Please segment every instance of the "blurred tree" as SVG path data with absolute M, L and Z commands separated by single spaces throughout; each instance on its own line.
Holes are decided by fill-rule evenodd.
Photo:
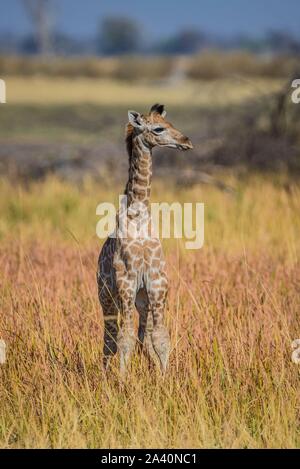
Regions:
M 24 37 L 21 42 L 20 47 L 21 52 L 27 55 L 36 54 L 39 52 L 39 48 L 37 43 L 36 36 L 31 34 Z
M 273 30 L 275 31 L 270 31 L 267 35 L 265 40 L 267 48 L 273 52 L 278 53 L 285 53 L 300 54 L 300 41 L 298 40 L 292 35 L 288 32 L 284 31 L 277 31 Z
M 54 50 L 56 54 L 61 55 L 92 55 L 96 54 L 95 45 L 95 41 L 91 38 L 79 38 L 79 39 L 61 32 L 57 31 L 53 36 L 53 40 L 52 41 Z
M 191 29 L 185 29 L 180 31 L 173 36 L 159 43 L 156 47 L 156 51 L 169 54 L 174 54 L 178 53 L 183 54 L 193 53 L 198 51 L 202 48 L 207 45 L 208 41 L 206 35 L 197 30 Z
M 263 51 L 265 44 L 264 38 L 256 37 L 252 37 L 245 34 L 239 34 L 226 40 L 222 39 L 220 49 L 223 46 L 224 49 L 233 50 L 239 49 L 255 53 L 259 53 Z
M 35 37 L 32 41 L 32 50 L 33 52 L 35 48 L 33 45 L 35 43 L 37 52 L 44 55 L 51 53 L 53 49 L 52 44 L 53 15 L 53 0 L 22 0 L 27 12 L 30 17 L 34 27 L 35 31 Z
M 108 55 L 123 54 L 134 52 L 140 49 L 142 41 L 139 25 L 133 19 L 122 17 L 109 17 L 104 19 L 102 23 L 98 40 L 98 51 Z

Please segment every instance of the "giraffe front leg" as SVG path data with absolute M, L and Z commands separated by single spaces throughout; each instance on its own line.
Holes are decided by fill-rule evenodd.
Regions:
M 138 311 L 139 315 L 139 323 L 138 334 L 139 344 L 142 350 L 144 350 L 148 356 L 150 358 L 156 363 L 158 359 L 153 347 L 152 340 L 151 336 L 153 331 L 153 318 L 147 293 L 145 288 L 141 288 L 136 297 L 135 305 Z
M 133 308 L 130 306 L 126 306 L 123 311 L 122 324 L 118 336 L 117 342 L 120 355 L 120 372 L 121 376 L 125 376 L 126 372 L 130 358 L 134 348 L 136 340 L 134 333 L 133 322 Z
M 123 377 L 126 373 L 127 367 L 136 342 L 136 338 L 134 332 L 134 299 L 133 301 L 134 289 L 123 291 L 121 294 L 121 301 L 122 305 L 121 310 L 121 325 L 118 336 L 117 342 L 118 348 L 120 355 L 120 373 Z
M 150 306 L 146 306 L 144 310 L 139 310 L 140 315 L 138 335 L 139 341 L 151 359 L 155 359 L 156 355 L 154 351 L 152 342 L 153 324 L 153 318 L 151 310 Z
M 164 313 L 167 294 L 167 284 L 166 280 L 161 283 L 159 287 L 153 288 L 150 295 L 149 295 L 151 307 L 151 311 L 153 319 L 153 331 L 151 336 L 153 347 L 159 359 L 162 373 L 165 373 L 167 368 L 169 359 L 170 351 L 170 338 L 169 333 L 164 323 Z
M 155 306 L 153 313 L 154 319 L 156 316 L 156 320 L 154 320 L 154 329 L 152 335 L 152 341 L 153 347 L 159 359 L 162 373 L 165 373 L 167 368 L 169 359 L 170 351 L 170 338 L 169 333 L 166 327 L 163 323 L 163 309 L 159 306 Z

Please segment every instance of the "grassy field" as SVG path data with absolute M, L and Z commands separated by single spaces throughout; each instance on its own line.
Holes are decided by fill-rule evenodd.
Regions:
M 31 77 L 9 76 L 5 77 L 7 92 L 7 104 L 40 104 L 44 105 L 89 103 L 101 105 L 118 106 L 128 106 L 139 105 L 147 108 L 156 102 L 162 102 L 172 106 L 176 105 L 214 107 L 225 107 L 229 105 L 240 104 L 245 101 L 253 98 L 260 99 L 265 96 L 279 90 L 285 81 L 281 79 L 261 78 L 254 77 L 246 78 L 236 75 L 223 79 L 197 81 L 187 80 L 173 83 L 168 81 L 136 82 L 125 82 L 118 80 L 97 79 L 84 77 L 70 78 L 57 78 L 42 76 Z
M 7 104 L 0 106 L 0 336 L 7 344 L 7 362 L 0 366 L 0 446 L 5 448 L 36 447 L 263 447 L 300 447 L 300 419 L 299 368 L 291 360 L 291 342 L 300 336 L 300 264 L 300 188 L 295 172 L 288 176 L 281 165 L 276 172 L 259 174 L 253 166 L 222 169 L 211 174 L 232 191 L 221 190 L 212 184 L 175 185 L 170 168 L 180 177 L 187 168 L 196 178 L 206 147 L 225 140 L 219 154 L 237 156 L 247 154 L 250 160 L 259 152 L 275 160 L 276 153 L 285 158 L 298 147 L 296 138 L 287 147 L 285 134 L 274 136 L 270 130 L 271 95 L 282 88 L 283 80 L 233 77 L 208 81 L 202 80 L 137 82 L 81 77 L 74 79 L 44 76 L 21 77 L 10 74 L 6 78 Z M 187 155 L 155 153 L 152 201 L 205 202 L 205 245 L 199 251 L 186 251 L 183 240 L 165 240 L 163 244 L 167 259 L 170 288 L 166 318 L 172 341 L 170 368 L 164 382 L 143 357 L 135 355 L 126 382 L 121 385 L 116 368 L 108 378 L 102 371 L 102 349 L 103 319 L 97 297 L 96 278 L 97 259 L 102 243 L 96 236 L 96 206 L 103 201 L 116 201 L 126 182 L 127 162 L 123 140 L 128 108 L 144 112 L 156 101 L 165 102 L 171 122 L 192 138 L 196 150 Z M 80 157 L 98 163 L 101 178 L 96 182 L 90 165 L 79 180 L 51 170 L 52 159 L 60 168 L 60 161 L 75 158 L 82 144 Z M 165 171 L 159 180 L 157 171 L 163 162 Z M 23 179 L 17 179 L 17 168 L 22 168 Z M 42 172 L 48 161 L 50 170 Z
M 269 179 L 256 175 L 243 180 L 232 177 L 225 179 L 236 189 L 234 194 L 224 193 L 211 186 L 199 186 L 183 191 L 155 182 L 152 200 L 161 200 L 163 189 L 165 200 L 205 202 L 205 245 L 200 251 L 185 251 L 183 242 L 165 241 L 165 247 L 170 283 L 166 320 L 171 333 L 172 349 L 170 368 L 164 382 L 142 357 L 135 355 L 126 382 L 120 386 L 116 370 L 107 378 L 101 368 L 103 322 L 97 298 L 95 271 L 101 242 L 95 235 L 97 219 L 95 212 L 98 202 L 115 200 L 120 188 L 105 189 L 88 179 L 80 188 L 53 178 L 24 187 L 2 180 L 0 184 L 0 270 L 0 331 L 7 344 L 7 363 L 0 368 L 0 447 L 186 447 L 300 447 L 300 423 L 299 368 L 291 362 L 291 341 L 300 336 L 299 256 L 300 202 L 300 187 L 281 178 Z

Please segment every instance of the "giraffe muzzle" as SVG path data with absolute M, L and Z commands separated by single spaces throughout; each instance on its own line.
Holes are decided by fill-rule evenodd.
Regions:
M 193 149 L 193 145 L 191 141 L 188 138 L 187 141 L 183 143 L 181 143 L 178 145 L 178 149 L 183 150 L 181 151 L 185 151 L 188 150 Z

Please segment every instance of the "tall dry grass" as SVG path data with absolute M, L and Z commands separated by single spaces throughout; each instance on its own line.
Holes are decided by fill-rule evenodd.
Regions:
M 205 201 L 205 245 L 202 250 L 186 252 L 182 242 L 164 242 L 168 265 L 170 288 L 166 319 L 172 338 L 172 351 L 169 371 L 164 382 L 142 357 L 135 355 L 126 382 L 121 386 L 116 370 L 108 378 L 101 369 L 103 325 L 97 298 L 95 271 L 101 242 L 95 237 L 95 205 L 104 200 L 116 200 L 116 194 L 87 181 L 81 189 L 52 179 L 23 189 L 1 181 L 1 209 L 0 235 L 1 303 L 0 332 L 8 347 L 7 363 L 0 368 L 0 447 L 299 447 L 299 368 L 291 362 L 290 342 L 300 335 L 299 255 L 300 191 L 299 186 L 253 177 L 245 181 L 230 181 L 236 188 L 236 195 L 225 194 L 212 187 L 199 187 L 179 192 L 156 183 L 152 200 L 161 200 L 163 190 L 165 200 Z

